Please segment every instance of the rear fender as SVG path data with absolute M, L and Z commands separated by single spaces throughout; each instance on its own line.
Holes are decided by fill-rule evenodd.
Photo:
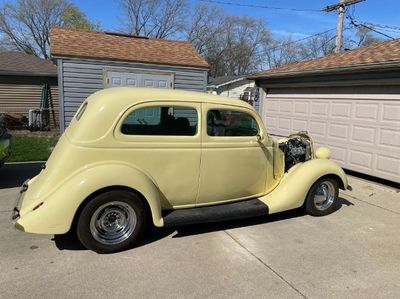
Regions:
M 283 211 L 297 208 L 302 206 L 310 189 L 315 182 L 319 179 L 326 176 L 332 176 L 338 179 L 339 186 L 343 189 L 347 189 L 348 183 L 347 178 L 343 170 L 333 161 L 326 159 L 314 159 L 294 166 L 283 177 L 281 181 L 273 191 L 272 191 L 259 199 L 268 206 L 270 214 Z
M 85 199 L 89 198 L 92 194 L 101 189 L 118 186 L 133 189 L 140 193 L 146 200 L 150 208 L 154 226 L 163 226 L 163 220 L 161 214 L 161 203 L 159 190 L 153 181 L 141 171 L 126 164 L 103 163 L 100 165 L 94 165 L 86 167 L 81 172 L 76 173 L 64 182 L 61 186 L 41 200 L 43 203 L 37 210 L 28 209 L 31 211 L 22 215 L 18 223 L 25 231 L 29 232 L 51 234 L 62 234 L 68 232 L 73 221 L 76 212 Z M 29 196 L 29 188 L 26 195 Z

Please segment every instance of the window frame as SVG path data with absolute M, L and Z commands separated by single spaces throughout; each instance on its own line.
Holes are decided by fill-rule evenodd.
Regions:
M 214 140 L 219 139 L 234 139 L 239 141 L 243 139 L 247 141 L 250 139 L 253 140 L 258 135 L 263 134 L 263 127 L 260 123 L 260 119 L 255 114 L 252 110 L 237 106 L 221 105 L 216 106 L 212 105 L 206 105 L 209 107 L 205 107 L 203 112 L 204 116 L 203 123 L 205 124 L 205 128 L 203 128 L 204 133 L 204 137 L 210 139 Z M 213 110 L 223 110 L 243 113 L 248 115 L 253 118 L 258 128 L 258 132 L 254 135 L 240 136 L 212 136 L 208 134 L 208 125 L 207 121 L 208 117 L 208 113 Z
M 165 100 L 167 101 L 160 100 L 155 101 L 145 101 L 141 103 L 136 104 L 129 107 L 121 114 L 114 127 L 114 134 L 115 138 L 121 141 L 132 142 L 141 142 L 145 143 L 149 142 L 153 143 L 184 142 L 200 142 L 201 138 L 202 117 L 201 112 L 201 105 L 197 102 Z M 179 107 L 193 109 L 197 112 L 197 126 L 195 135 L 131 135 L 122 133 L 121 129 L 125 119 L 133 112 L 139 109 L 146 108 L 153 108 L 156 107 Z
M 255 145 L 259 144 L 257 140 L 257 135 L 261 136 L 263 141 L 265 141 L 267 137 L 267 133 L 262 122 L 260 117 L 257 112 L 249 108 L 241 106 L 222 104 L 203 103 L 202 108 L 202 142 L 208 146 L 214 147 L 218 147 L 225 143 L 224 147 L 233 147 L 240 146 L 238 147 L 246 146 L 250 143 Z M 256 122 L 259 129 L 258 134 L 253 136 L 209 136 L 207 130 L 207 114 L 209 110 L 229 110 L 241 112 L 246 113 L 253 117 Z

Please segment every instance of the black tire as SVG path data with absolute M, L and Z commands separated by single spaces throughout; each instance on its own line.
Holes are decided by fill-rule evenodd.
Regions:
M 128 191 L 120 190 L 116 190 L 99 194 L 89 201 L 80 214 L 77 225 L 77 234 L 79 239 L 85 247 L 98 253 L 112 253 L 122 251 L 133 247 L 140 238 L 145 228 L 146 220 L 146 210 L 141 198 L 136 194 Z
M 311 188 L 308 194 L 306 199 L 305 206 L 307 213 L 313 216 L 322 216 L 327 215 L 335 211 L 338 203 L 338 199 L 339 187 L 337 180 L 327 177 L 329 178 L 323 178 L 317 181 Z M 322 200 L 325 196 L 325 201 L 322 202 Z M 329 193 L 329 196 L 325 195 Z

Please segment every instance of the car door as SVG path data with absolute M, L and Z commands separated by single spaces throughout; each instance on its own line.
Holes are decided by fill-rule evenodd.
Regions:
M 197 205 L 199 205 L 236 200 L 254 197 L 261 195 L 265 192 L 268 164 L 267 152 L 258 140 L 258 135 L 265 134 L 259 118 L 254 111 L 246 108 L 204 103 L 202 106 L 202 153 L 200 171 L 200 181 Z
M 134 106 L 125 113 L 115 133 L 122 149 L 118 158 L 128 162 L 152 179 L 159 189 L 161 194 L 163 208 L 191 207 L 195 205 L 198 190 L 201 148 L 201 137 L 200 130 L 201 120 L 200 115 L 201 111 L 199 103 L 181 102 L 157 101 Z

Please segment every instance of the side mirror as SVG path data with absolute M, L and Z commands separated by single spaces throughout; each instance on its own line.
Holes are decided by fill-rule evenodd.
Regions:
M 260 134 L 259 132 L 256 136 L 256 138 L 257 142 L 261 142 L 262 138 L 261 132 Z

